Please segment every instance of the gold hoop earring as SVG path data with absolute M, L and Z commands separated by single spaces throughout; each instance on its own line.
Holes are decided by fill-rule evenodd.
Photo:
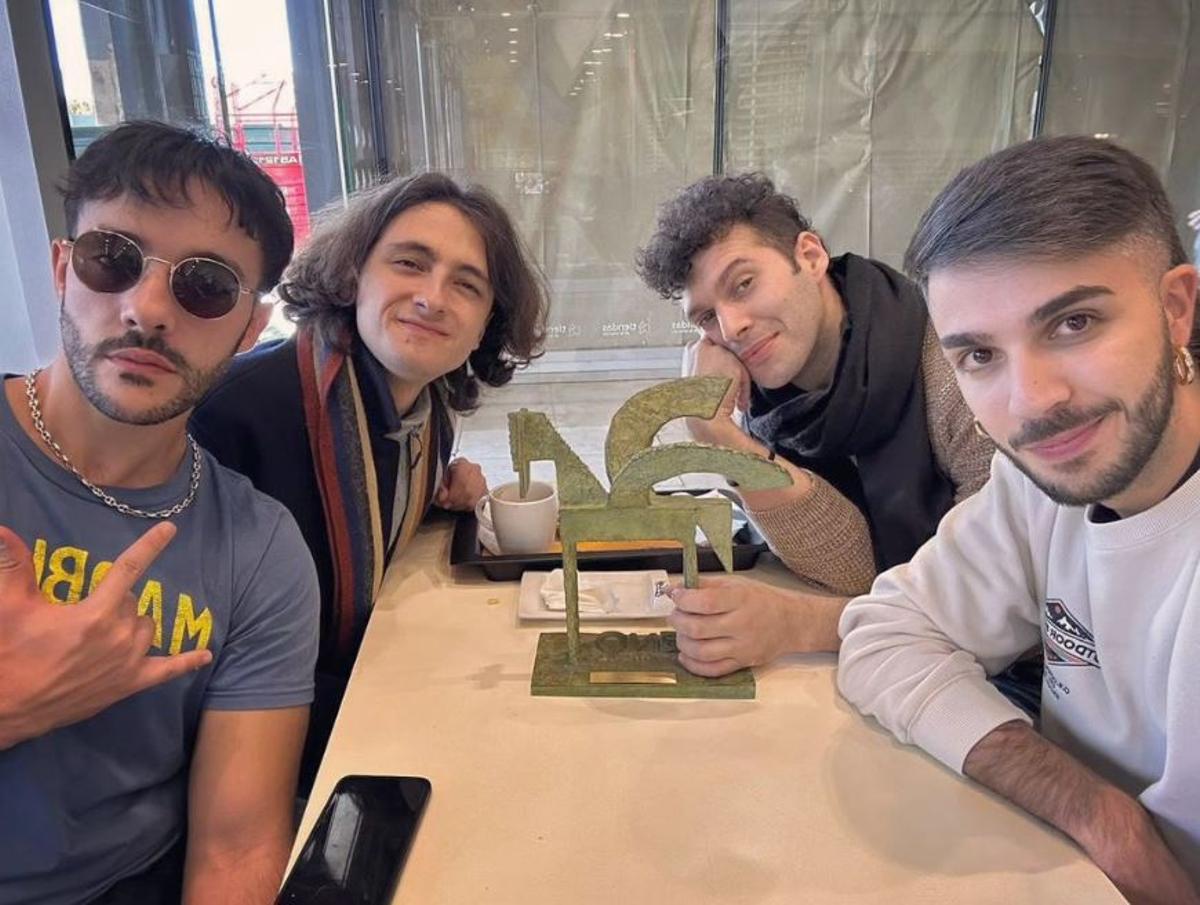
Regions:
M 980 437 L 986 439 L 990 439 L 989 435 L 982 425 L 980 421 L 976 419 L 973 422 L 973 426 L 976 433 Z
M 1189 385 L 1195 381 L 1197 371 L 1195 361 L 1187 346 L 1179 346 L 1174 351 L 1174 372 L 1177 382 L 1181 385 Z

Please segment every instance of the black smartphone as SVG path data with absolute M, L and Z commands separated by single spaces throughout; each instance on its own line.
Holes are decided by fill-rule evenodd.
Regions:
M 276 900 L 276 905 L 389 905 L 399 876 L 432 788 L 426 778 L 352 775 L 339 780 L 320 814 Z

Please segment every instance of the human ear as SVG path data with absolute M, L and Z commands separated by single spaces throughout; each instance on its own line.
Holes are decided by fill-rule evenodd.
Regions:
M 53 279 L 58 297 L 62 299 L 65 293 L 66 272 L 71 253 L 71 248 L 63 239 L 55 239 L 51 244 L 52 268 Z
M 1197 289 L 1200 282 L 1196 268 L 1189 264 L 1181 264 L 1169 270 L 1161 277 L 1159 285 L 1159 295 L 1168 324 L 1168 329 L 1173 346 L 1187 346 L 1191 340 L 1195 315 Z
M 818 280 L 824 277 L 828 271 L 829 261 L 829 254 L 820 237 L 812 231 L 806 230 L 800 232 L 797 237 L 794 249 L 794 258 L 796 267 Z

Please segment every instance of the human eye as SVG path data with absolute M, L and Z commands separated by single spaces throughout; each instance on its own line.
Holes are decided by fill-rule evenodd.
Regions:
M 466 293 L 475 298 L 480 298 L 484 295 L 481 287 L 471 280 L 458 280 L 458 286 Z
M 702 330 L 706 329 L 713 322 L 714 314 L 711 309 L 701 312 L 693 318 L 693 324 L 698 328 Z
M 401 255 L 393 258 L 393 265 L 402 270 L 411 271 L 419 271 L 423 269 L 422 263 L 414 257 Z
M 733 295 L 738 298 L 749 291 L 753 284 L 755 278 L 751 275 L 747 275 L 737 280 L 733 288 Z
M 967 350 L 957 359 L 956 366 L 958 370 L 967 373 L 978 372 L 995 361 L 995 354 L 992 350 L 980 347 L 976 347 Z
M 1071 337 L 1085 333 L 1094 325 L 1097 319 L 1093 314 L 1086 312 L 1073 312 L 1063 317 L 1057 321 L 1051 333 L 1055 337 Z

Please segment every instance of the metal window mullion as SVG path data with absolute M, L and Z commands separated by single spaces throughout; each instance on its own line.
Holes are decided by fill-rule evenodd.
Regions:
M 1057 0 L 1046 0 L 1043 45 L 1034 111 L 1031 138 L 1041 137 L 1044 127 L 1047 95 L 1053 58 L 1053 51 L 1057 14 Z
M 365 61 L 372 135 L 375 152 L 375 167 L 377 176 L 387 176 L 390 172 L 390 165 L 382 86 L 383 82 L 378 33 L 378 13 L 375 0 L 361 0 L 360 7 L 363 21 Z
M 725 132 L 728 53 L 728 30 L 730 19 L 730 0 L 716 0 L 714 48 L 714 126 L 713 175 L 721 175 L 724 171 Z
M 218 99 L 224 135 L 232 142 L 233 138 L 231 121 L 229 112 L 222 58 L 214 4 L 214 0 L 207 0 L 209 26 L 213 47 L 214 64 L 216 69 L 215 75 L 217 82 Z

